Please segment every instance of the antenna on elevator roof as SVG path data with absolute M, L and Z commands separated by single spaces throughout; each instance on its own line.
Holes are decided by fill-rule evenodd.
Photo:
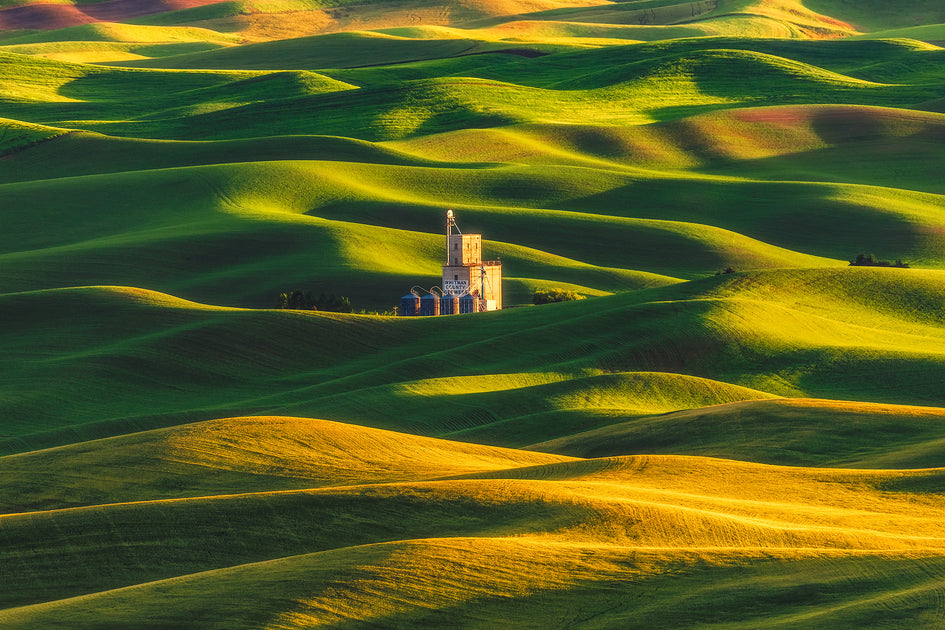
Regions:
M 452 232 L 452 228 L 456 228 L 457 233 L 461 233 L 455 222 L 455 216 L 453 210 L 448 208 L 446 216 L 447 235 L 449 236 Z
M 452 228 L 456 228 L 457 233 L 461 234 L 455 222 L 455 216 L 452 209 L 448 209 L 446 215 L 446 233 L 447 237 L 446 248 L 446 262 L 449 266 L 449 247 L 452 234 Z

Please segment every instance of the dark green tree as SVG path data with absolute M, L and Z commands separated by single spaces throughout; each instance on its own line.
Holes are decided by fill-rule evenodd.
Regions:
M 352 306 L 349 298 L 344 296 L 327 295 L 322 291 L 316 299 L 311 291 L 296 290 L 280 293 L 277 302 L 277 307 L 281 309 L 306 310 L 316 310 L 320 311 L 352 313 Z
M 533 304 L 538 305 L 556 302 L 572 301 L 584 299 L 586 297 L 572 290 L 568 290 L 560 288 L 553 288 L 546 290 L 536 290 L 533 296 Z

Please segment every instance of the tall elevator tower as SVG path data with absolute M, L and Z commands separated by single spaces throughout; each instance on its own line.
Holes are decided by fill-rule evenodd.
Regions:
M 450 209 L 446 216 L 447 255 L 442 277 L 442 287 L 445 293 L 461 297 L 467 294 L 475 299 L 476 311 L 497 310 L 502 308 L 501 261 L 482 261 L 482 234 L 462 234 L 456 225 L 454 213 Z

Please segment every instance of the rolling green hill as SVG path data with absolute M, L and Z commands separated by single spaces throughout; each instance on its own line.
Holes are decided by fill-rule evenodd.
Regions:
M 796 465 L 841 465 L 866 468 L 925 468 L 940 463 L 942 425 L 945 418 L 940 407 L 916 407 L 803 399 L 764 400 L 756 400 L 698 408 L 633 420 L 533 445 L 536 450 L 601 457 L 611 453 L 645 452 L 650 453 L 678 451 L 739 459 Z
M 428 457 L 439 445 L 394 434 L 377 435 L 353 454 L 331 448 L 341 465 L 354 459 L 364 481 L 342 487 L 124 503 L 3 516 L 3 538 L 10 551 L 22 540 L 43 540 L 41 546 L 5 555 L 5 564 L 27 567 L 29 577 L 6 591 L 1 620 L 12 628 L 51 622 L 119 626 L 143 618 L 154 624 L 190 623 L 199 602 L 201 625 L 255 627 L 270 619 L 292 619 L 283 623 L 341 622 L 394 624 L 441 623 L 447 617 L 472 625 L 485 608 L 490 619 L 517 620 L 524 605 L 535 623 L 538 602 L 550 602 L 540 614 L 546 618 L 597 616 L 607 610 L 607 624 L 640 623 L 648 608 L 633 601 L 640 588 L 651 594 L 649 607 L 669 605 L 686 589 L 698 610 L 720 600 L 726 605 L 705 618 L 722 620 L 738 608 L 737 585 L 761 581 L 755 596 L 790 618 L 800 612 L 791 603 L 774 605 L 769 600 L 804 598 L 795 574 L 832 586 L 812 613 L 842 624 L 865 615 L 881 619 L 924 614 L 926 608 L 908 598 L 932 589 L 941 572 L 941 497 L 920 503 L 886 490 L 941 480 L 941 470 L 908 473 L 786 468 L 689 457 L 630 457 L 516 466 L 439 481 L 372 484 L 373 470 L 361 457 L 384 461 L 389 447 Z M 223 473 L 231 460 L 225 423 L 196 429 L 179 433 L 176 448 L 198 447 L 199 459 L 211 463 L 214 451 L 224 454 Z M 501 467 L 502 452 L 473 447 L 453 452 L 453 466 L 485 457 Z M 354 430 L 337 427 L 357 443 L 363 440 Z M 682 583 L 664 590 L 668 574 Z M 325 448 L 308 441 L 308 456 Z M 75 597 L 39 604 L 54 594 Z M 891 610 L 883 601 L 905 599 Z M 82 531 L 97 531 L 93 542 Z
M 0 575 L 0 627 L 413 628 L 938 628 L 945 617 L 941 586 L 945 568 L 945 183 L 945 15 L 938 1 L 819 0 L 488 0 L 433 1 L 193 0 L 40 3 L 0 0 Z M 389 316 L 404 293 L 440 284 L 446 209 L 465 233 L 483 233 L 485 258 L 503 260 L 505 311 L 432 318 Z M 354 314 L 276 309 L 278 294 L 298 290 L 350 298 Z M 536 289 L 566 288 L 588 299 L 532 307 Z M 909 267 L 849 266 L 860 253 Z
M 828 275 L 822 270 L 737 274 L 556 306 L 518 310 L 481 317 L 414 320 L 204 307 L 137 290 L 96 288 L 8 294 L 0 302 L 11 332 L 7 355 L 21 358 L 6 365 L 5 416 L 22 421 L 6 423 L 8 452 L 216 416 L 252 413 L 305 415 L 519 447 L 640 416 L 776 395 L 805 396 L 932 405 L 940 404 L 941 355 L 942 271 L 839 269 Z M 536 371 L 552 374 L 524 387 L 483 391 L 463 378 L 491 374 L 500 381 Z M 433 396 L 420 382 L 452 376 L 457 393 Z M 37 346 L 55 329 L 69 344 L 50 347 L 41 355 L 31 356 L 23 350 Z M 176 385 L 172 375 L 187 375 L 187 387 Z M 57 400 L 38 410 L 35 400 Z M 454 349 L 457 335 L 463 338 L 462 350 Z M 87 374 L 97 374 L 94 390 Z

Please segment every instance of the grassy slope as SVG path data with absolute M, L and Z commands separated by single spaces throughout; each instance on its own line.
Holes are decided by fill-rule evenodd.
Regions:
M 724 35 L 748 37 L 836 37 L 850 34 L 855 28 L 841 20 L 811 11 L 803 3 L 790 0 L 775 2 L 763 2 L 747 0 L 721 0 L 717 2 L 680 2 L 676 0 L 652 0 L 654 1 L 605 4 L 588 7 L 559 9 L 491 20 L 485 23 L 493 25 L 514 20 L 513 24 L 523 17 L 530 21 L 575 23 L 583 25 L 620 25 L 636 34 L 636 39 L 647 41 L 702 35 Z
M 689 277 L 731 264 L 737 267 L 820 264 L 746 241 L 721 244 L 731 236 L 699 226 L 709 225 L 753 236 L 768 243 L 836 259 L 850 258 L 859 249 L 874 249 L 881 255 L 938 265 L 939 197 L 890 189 L 752 182 L 725 177 L 711 178 L 669 175 L 632 168 L 646 155 L 651 166 L 678 167 L 685 164 L 720 173 L 735 173 L 743 167 L 772 180 L 806 167 L 812 179 L 823 179 L 832 169 L 837 180 L 877 181 L 936 192 L 937 139 L 941 134 L 939 117 L 885 109 L 800 107 L 709 115 L 638 131 L 604 127 L 527 126 L 490 135 L 465 133 L 395 145 L 403 154 L 361 142 L 332 138 L 301 138 L 211 144 L 139 142 L 76 134 L 9 155 L 5 176 L 13 181 L 68 174 L 172 167 L 252 159 L 331 160 L 310 163 L 305 183 L 300 186 L 296 164 L 272 164 L 265 167 L 200 169 L 201 178 L 181 189 L 179 182 L 192 178 L 187 170 L 63 182 L 63 188 L 41 185 L 6 187 L 26 216 L 52 211 L 66 225 L 85 218 L 84 208 L 120 188 L 130 207 L 154 207 L 147 199 L 174 182 L 175 216 L 158 221 L 164 232 L 125 234 L 111 226 L 112 241 L 76 242 L 69 256 L 81 251 L 87 262 L 73 265 L 74 274 L 56 281 L 67 285 L 103 283 L 138 284 L 195 298 L 259 306 L 281 289 L 271 276 L 255 287 L 250 275 L 258 264 L 271 269 L 274 255 L 288 261 L 325 239 L 323 229 L 300 241 L 297 226 L 302 209 L 323 218 L 426 232 L 443 205 L 466 206 L 475 223 L 490 224 L 497 240 L 515 239 L 536 218 L 546 219 L 546 230 L 526 246 L 579 259 L 590 250 L 573 237 L 575 224 L 594 243 L 628 234 L 643 240 L 622 259 L 597 255 L 586 263 L 611 268 L 643 269 L 665 275 Z M 82 270 L 100 267 L 98 261 L 154 253 L 153 260 L 169 262 L 168 254 L 191 246 L 189 241 L 176 239 L 171 227 L 193 229 L 195 222 L 221 237 L 221 248 L 244 250 L 236 236 L 258 226 L 263 219 L 275 241 L 285 241 L 285 230 L 295 231 L 297 253 L 260 250 L 239 274 L 244 295 L 207 294 L 208 284 L 190 289 L 173 279 L 177 272 L 153 267 L 145 279 L 129 264 L 106 276 Z M 49 274 L 38 274 L 37 256 L 54 260 L 63 254 L 52 247 L 71 243 L 11 231 L 8 262 L 21 272 L 8 278 L 7 291 L 49 284 Z M 599 269 L 564 271 L 574 264 L 560 260 L 554 275 L 563 281 L 605 291 L 641 285 L 637 279 L 604 279 Z M 549 174 L 543 167 L 493 166 L 488 169 L 401 168 L 397 165 L 459 166 L 480 161 L 503 162 L 568 163 L 578 167 Z M 520 277 L 526 279 L 550 258 L 504 246 L 498 253 L 517 259 Z M 375 236 L 403 251 L 414 248 L 417 236 L 390 232 Z M 375 277 L 363 280 L 360 296 L 388 303 L 377 294 Z M 434 238 L 422 237 L 431 245 L 425 273 L 435 276 Z M 604 214 L 630 219 L 672 218 L 682 224 L 617 220 Z M 909 156 L 892 170 L 885 165 L 891 151 Z M 22 252 L 25 237 L 33 239 L 42 252 Z M 49 197 L 74 199 L 73 209 L 50 203 Z M 789 214 L 775 203 L 786 196 L 795 200 Z M 665 257 L 669 245 L 686 256 Z M 305 280 L 296 270 L 285 282 Z M 95 161 L 75 159 L 94 151 Z M 342 229 L 363 231 L 348 222 Z M 85 234 L 102 236 L 96 227 Z M 179 214 L 189 205 L 195 212 Z M 336 274 L 328 284 L 342 282 Z
M 357 33 L 341 33 L 261 43 L 204 53 L 195 53 L 165 61 L 155 60 L 135 63 L 135 67 L 194 68 L 241 68 L 263 70 L 278 68 L 335 68 L 386 65 L 429 59 L 439 59 L 489 50 L 483 43 L 461 37 L 440 39 L 412 39 L 371 32 Z M 350 53 L 351 47 L 357 47 L 359 54 L 354 58 Z
M 3 39 L 4 46 L 40 44 L 63 44 L 67 42 L 114 42 L 144 44 L 181 43 L 193 43 L 197 42 L 218 45 L 232 45 L 238 43 L 238 37 L 224 35 L 203 29 L 189 28 L 168 28 L 141 26 L 117 23 L 94 23 Z
M 4 39 L 0 196 L 4 197 L 0 290 L 0 415 L 0 474 L 0 562 L 19 576 L 1 597 L 0 626 L 200 625 L 210 627 L 384 626 L 677 627 L 694 622 L 721 627 L 935 627 L 940 624 L 942 472 L 943 272 L 843 267 L 859 251 L 942 267 L 941 114 L 942 85 L 942 50 L 914 40 L 818 41 L 771 39 L 886 30 L 935 42 L 938 5 L 911 1 L 905 9 L 845 1 L 684 3 L 658 0 L 588 7 L 532 2 L 409 6 L 425 26 L 404 27 L 385 2 L 334 11 L 306 2 L 226 3 L 143 19 L 157 26 L 98 25 Z M 278 291 L 302 287 L 344 293 L 364 305 L 387 305 L 412 284 L 437 282 L 442 237 L 435 235 L 445 206 L 458 209 L 465 231 L 483 231 L 507 266 L 506 302 L 526 302 L 534 288 L 563 285 L 603 298 L 478 316 L 419 320 L 222 308 L 129 287 L 51 288 L 103 284 L 136 285 L 218 305 L 266 306 Z M 128 65 L 199 69 L 191 72 L 96 67 L 39 58 L 85 61 L 153 58 Z M 339 30 L 356 18 L 358 33 L 231 47 L 235 42 Z M 462 440 L 449 442 L 285 415 L 308 416 Z M 578 461 L 538 451 L 617 458 Z M 745 273 L 705 277 L 730 264 Z M 778 468 L 748 461 L 822 468 Z
M 11 333 L 5 352 L 16 360 L 8 363 L 4 399 L 7 418 L 8 449 L 22 450 L 225 414 L 272 413 L 322 417 L 398 429 L 520 446 L 650 414 L 762 397 L 763 393 L 726 386 L 725 382 L 768 393 L 940 405 L 941 354 L 935 350 L 942 337 L 941 271 L 845 269 L 740 274 L 569 304 L 511 311 L 483 317 L 410 320 L 208 308 L 176 302 L 158 294 L 112 289 L 61 290 L 9 295 L 2 300 Z M 535 365 L 554 378 L 499 392 L 459 378 L 456 393 L 432 395 L 417 379 L 535 372 Z M 24 350 L 40 346 L 53 329 L 63 342 L 37 356 Z M 682 373 L 705 380 L 637 372 Z M 465 339 L 461 352 L 453 347 L 457 334 Z M 58 400 L 38 410 L 36 400 Z
M 813 10 L 837 16 L 856 24 L 861 30 L 875 31 L 893 28 L 908 27 L 926 24 L 936 24 L 945 22 L 945 13 L 940 4 L 931 0 L 907 0 L 893 7 L 878 0 L 863 2 L 848 0 L 803 0 L 803 4 Z
M 2 458 L 4 489 L 0 503 L 5 514 L 109 503 L 206 496 L 230 493 L 236 487 L 248 491 L 277 491 L 371 483 L 411 482 L 496 469 L 566 461 L 566 457 L 446 441 L 310 419 L 278 417 L 254 417 L 209 421 L 105 439 Z M 30 472 L 45 471 L 40 477 Z
M 406 231 L 440 215 L 436 199 L 395 220 L 388 213 L 391 203 L 408 208 L 411 200 L 382 187 L 396 175 L 417 176 L 431 183 L 445 176 L 470 183 L 476 174 L 460 169 L 389 169 L 367 166 L 357 190 L 350 164 L 280 163 L 130 173 L 112 177 L 79 178 L 11 185 L 7 193 L 18 200 L 18 211 L 12 215 L 4 259 L 11 265 L 5 290 L 41 285 L 78 285 L 101 281 L 159 288 L 197 299 L 268 307 L 279 292 L 297 284 L 317 282 L 328 291 L 346 285 L 360 304 L 387 306 L 420 278 L 432 285 L 439 272 L 438 236 Z M 645 286 L 673 281 L 640 273 L 597 267 L 618 261 L 603 257 L 589 264 L 541 253 L 539 241 L 529 249 L 514 245 L 493 246 L 499 255 L 518 262 L 518 278 L 556 279 L 607 290 Z M 707 257 L 710 270 L 722 254 L 711 251 L 719 230 L 668 224 L 644 230 L 689 245 Z M 758 256 L 757 260 L 815 260 L 756 243 L 744 256 Z M 40 213 L 57 218 L 65 229 L 55 234 L 37 234 L 28 227 Z M 359 215 L 337 215 L 331 195 L 341 195 L 364 208 Z M 53 270 L 64 256 L 72 259 L 71 278 L 39 278 Z M 122 214 L 105 213 L 92 223 L 85 209 L 120 202 Z M 201 280 L 179 265 L 182 256 L 209 274 Z M 214 275 L 241 279 L 238 287 L 225 288 L 211 279 Z M 100 274 L 102 260 L 126 261 L 110 270 L 107 281 Z M 517 175 L 495 171 L 492 185 L 499 187 Z M 377 265 L 377 253 L 381 249 L 399 254 L 383 265 Z M 582 216 L 557 213 L 563 225 L 583 221 Z M 196 234 L 203 235 L 205 252 L 193 251 Z M 526 297 L 512 283 L 512 295 L 521 301 Z M 369 273 L 373 278 L 354 279 L 355 270 Z M 560 181 L 559 192 L 566 195 L 564 187 L 573 177 Z M 145 269 L 135 263 L 147 258 L 153 261 Z M 285 268 L 276 276 L 266 269 Z M 628 232 L 638 223 L 625 221 Z M 559 271 L 549 275 L 547 265 Z M 168 195 L 176 201 L 168 207 Z
M 711 585 L 720 568 L 768 567 L 763 573 L 809 571 L 818 559 L 842 563 L 859 590 L 895 591 L 887 581 L 891 563 L 900 562 L 906 584 L 919 573 L 938 575 L 943 534 L 940 521 L 941 497 L 903 494 L 905 489 L 941 483 L 942 471 L 884 472 L 782 468 L 698 458 L 652 456 L 552 463 L 469 474 L 458 480 L 349 485 L 345 487 L 116 504 L 2 517 L 7 565 L 29 566 L 28 577 L 4 593 L 8 606 L 131 585 L 130 589 L 0 612 L 0 620 L 11 627 L 42 623 L 50 615 L 77 625 L 127 623 L 161 600 L 165 604 L 152 620 L 169 625 L 192 614 L 192 594 L 217 593 L 205 614 L 208 622 L 252 626 L 262 617 L 283 617 L 284 623 L 333 619 L 370 622 L 396 615 L 389 623 L 409 624 L 452 616 L 464 625 L 473 623 L 482 604 L 501 618 L 512 613 L 497 598 L 526 604 L 546 590 L 557 591 L 555 612 L 573 598 L 583 599 L 588 616 L 613 608 L 613 596 L 638 580 L 645 584 L 671 569 L 689 590 L 704 587 L 706 599 L 729 588 L 727 583 Z M 478 458 L 471 449 L 391 434 L 359 437 L 360 430 L 337 427 L 359 450 L 353 454 L 324 439 L 310 446 L 370 481 L 377 465 L 386 473 L 386 449 L 392 446 L 420 456 L 453 449 L 453 464 Z M 210 442 L 181 433 L 182 445 L 199 448 L 203 462 L 226 465 L 230 438 L 217 432 Z M 854 615 L 878 613 L 869 599 L 844 588 L 827 599 L 858 601 Z M 634 604 L 610 623 L 626 618 L 640 624 L 650 613 Z M 256 589 L 252 613 L 235 602 L 247 588 Z M 283 454 L 254 450 L 259 464 L 284 462 Z M 895 617 L 915 620 L 921 606 L 896 609 Z M 452 588 L 443 567 L 461 571 L 462 579 Z M 784 584 L 761 582 L 761 592 L 782 593 Z M 666 606 L 677 596 L 673 589 L 651 603 Z M 505 452 L 478 450 L 499 465 Z M 101 606 L 101 597 L 113 603 L 91 620 L 88 613 Z M 44 541 L 26 550 L 16 543 L 24 539 Z M 299 592 L 278 584 L 290 575 Z M 194 573 L 159 585 L 146 582 Z M 174 594 L 179 587 L 192 593 L 182 599 Z M 331 590 L 320 586 L 328 578 L 336 585 Z M 384 605 L 396 591 L 397 605 Z M 82 532 L 97 531 L 94 542 Z M 357 583 L 361 596 L 349 595 Z M 284 595 L 275 602 L 273 588 Z
M 822 465 L 873 468 L 923 468 L 940 465 L 945 413 L 938 407 L 915 407 L 803 399 L 783 399 L 766 401 L 750 401 L 693 409 L 638 419 L 533 445 L 536 450 L 588 457 L 635 453 L 682 453 L 793 465 Z
M 237 44 L 240 40 L 235 36 L 198 28 L 176 27 L 167 28 L 110 23 L 94 23 L 2 39 L 0 50 L 61 61 L 83 63 L 99 63 L 179 55 L 205 51 Z
M 222 79 L 227 75 L 143 72 L 61 64 L 11 55 L 5 67 L 8 84 L 17 86 L 22 99 L 8 104 L 8 117 L 46 122 L 54 120 L 119 135 L 204 139 L 292 133 L 340 134 L 371 140 L 396 138 L 470 127 L 489 127 L 516 122 L 554 122 L 578 117 L 601 124 L 634 123 L 678 118 L 701 111 L 790 102 L 857 103 L 865 105 L 912 106 L 937 98 L 942 74 L 917 77 L 900 62 L 926 59 L 937 51 L 867 42 L 811 45 L 763 44 L 760 52 L 727 49 L 746 47 L 745 40 L 684 40 L 678 45 L 628 46 L 618 54 L 608 49 L 563 54 L 524 60 L 514 55 L 476 55 L 425 66 L 412 63 L 414 81 L 391 83 L 395 75 L 338 70 L 333 75 L 363 86 L 362 90 L 325 94 L 345 87 L 308 75 L 271 75 L 270 80 L 291 78 L 296 91 L 274 92 L 271 84 L 263 99 L 257 83 L 231 83 L 225 91 L 165 90 L 145 101 L 123 97 L 119 90 L 130 82 L 167 84 L 163 77 Z M 411 40 L 372 37 L 382 43 L 402 46 L 451 45 L 459 40 Z M 299 69 L 291 54 L 279 51 L 274 67 Z M 321 49 L 295 40 L 279 44 L 308 54 Z M 815 67 L 836 53 L 842 61 L 834 70 Z M 481 77 L 483 81 L 443 78 L 456 73 Z M 887 63 L 886 72 L 879 76 L 863 69 Z M 604 59 L 615 68 L 602 75 L 597 71 Z M 784 82 L 792 84 L 797 94 L 785 95 Z M 222 52 L 237 54 L 251 49 L 241 47 Z M 861 71 L 874 82 L 851 76 Z M 920 65 L 935 73 L 935 62 Z M 798 56 L 805 62 L 792 61 L 781 55 Z M 267 59 L 267 55 L 252 55 L 249 59 Z M 37 83 L 36 74 L 49 78 Z
M 748 551 L 605 550 L 597 546 L 537 544 L 527 541 L 460 540 L 426 541 L 357 547 L 224 570 L 1 613 L 9 627 L 29 627 L 66 619 L 77 627 L 132 624 L 145 616 L 159 625 L 197 622 L 206 627 L 258 627 L 266 623 L 286 627 L 336 623 L 356 628 L 436 626 L 473 627 L 496 623 L 536 629 L 564 619 L 571 627 L 618 628 L 673 628 L 699 617 L 707 625 L 753 629 L 762 618 L 769 628 L 790 628 L 811 623 L 840 628 L 860 624 L 894 629 L 904 623 L 932 627 L 939 620 L 926 603 L 935 596 L 943 565 L 939 559 L 921 554 L 870 554 L 754 552 Z M 746 623 L 746 607 L 755 612 Z
M 834 184 L 749 183 L 727 178 L 685 178 L 616 168 L 610 171 L 565 166 L 552 172 L 540 167 L 438 168 L 315 161 L 234 164 L 9 184 L 3 190 L 14 203 L 2 257 L 10 270 L 2 286 L 9 292 L 37 286 L 68 286 L 103 283 L 143 286 L 211 302 L 267 307 L 286 283 L 310 282 L 317 267 L 324 287 L 347 285 L 361 304 L 384 305 L 401 294 L 405 274 L 433 280 L 438 274 L 440 238 L 426 233 L 445 206 L 463 209 L 468 226 L 491 225 L 492 253 L 514 263 L 516 278 L 557 279 L 610 292 L 648 284 L 623 268 L 675 277 L 698 277 L 730 265 L 740 269 L 834 265 L 863 248 L 876 249 L 878 254 L 940 266 L 940 200 L 936 195 Z M 374 151 L 365 144 L 298 139 L 296 156 L 319 148 L 363 151 L 364 159 L 393 162 L 398 155 Z M 378 265 L 367 244 L 403 254 L 416 251 L 415 261 Z M 55 217 L 63 229 L 53 233 L 37 233 L 30 227 L 37 216 Z M 11 161 L 28 168 L 56 146 L 48 144 Z M 216 257 L 193 255 L 193 231 L 203 233 Z M 206 273 L 202 280 L 174 262 L 187 255 Z M 858 214 L 860 223 L 840 240 L 831 231 Z M 222 287 L 210 273 L 242 279 L 238 290 Z M 85 208 L 105 206 L 106 200 L 124 209 L 89 217 Z M 280 278 L 267 271 L 291 261 L 303 261 Z M 774 207 L 769 200 L 789 196 L 798 200 L 793 209 Z M 156 145 L 152 164 L 159 165 L 170 148 Z M 179 160 L 199 161 L 183 151 L 206 147 L 183 145 Z M 62 148 L 88 146 L 79 138 L 63 141 Z M 67 271 L 56 267 L 64 255 L 74 261 Z M 102 261 L 126 261 L 105 271 Z M 143 151 L 134 159 L 144 161 L 148 145 L 136 145 Z M 536 221 L 543 221 L 541 233 L 528 229 Z M 241 263 L 222 267 L 224 255 Z M 145 268 L 133 263 L 146 258 L 154 261 Z M 526 297 L 513 288 L 512 303 Z M 633 204 L 642 194 L 650 201 L 647 205 Z M 618 249 L 617 243 L 634 243 L 630 250 Z M 264 143 L 244 143 L 247 152 Z M 565 259 L 549 257 L 541 252 L 555 252 Z M 239 145 L 220 145 L 221 153 Z M 819 239 L 804 239 L 813 230 Z
M 863 39 L 890 38 L 905 38 L 923 41 L 939 45 L 945 42 L 945 24 L 935 24 L 933 25 L 926 25 L 893 29 L 857 36 Z
M 703 173 L 772 181 L 808 181 L 857 183 L 941 194 L 944 189 L 935 174 L 942 169 L 942 155 L 938 149 L 945 122 L 943 115 L 902 109 L 849 106 L 802 106 L 751 108 L 700 115 L 665 123 L 634 127 L 533 124 L 486 131 L 460 131 L 389 143 L 385 145 L 433 158 L 479 162 L 522 162 L 545 164 L 569 164 L 613 168 L 620 165 L 675 170 L 682 168 Z

